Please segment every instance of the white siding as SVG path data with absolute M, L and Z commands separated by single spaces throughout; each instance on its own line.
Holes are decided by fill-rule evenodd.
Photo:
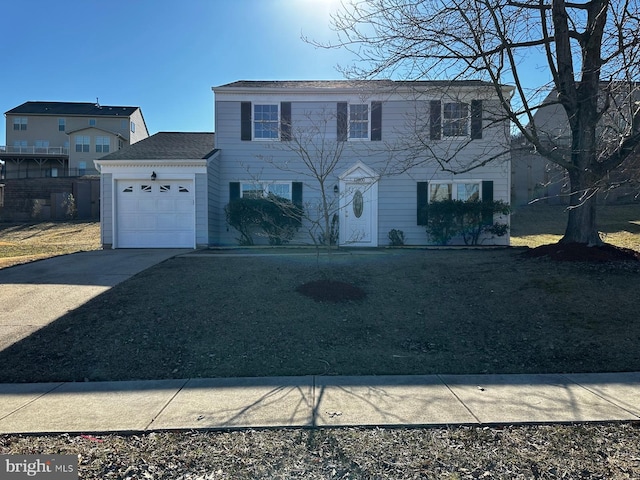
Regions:
M 100 197 L 100 214 L 101 236 L 101 242 L 104 248 L 110 248 L 113 244 L 113 181 L 112 174 L 101 174 Z
M 398 165 L 405 159 L 396 152 L 408 142 L 407 134 L 418 121 L 428 124 L 428 101 L 416 101 L 412 99 L 382 101 L 382 141 L 349 141 L 345 143 L 339 163 L 326 185 L 329 195 L 333 197 L 333 186 L 339 183 L 339 175 L 360 161 L 380 174 L 378 204 L 378 245 L 388 245 L 388 232 L 392 229 L 403 230 L 407 244 L 419 245 L 428 243 L 424 226 L 416 225 L 417 182 L 452 179 L 453 175 L 442 171 L 429 152 L 425 152 L 421 164 L 404 173 L 397 173 Z M 293 142 L 263 141 L 241 141 L 240 136 L 240 101 L 225 101 L 223 94 L 216 102 L 216 147 L 221 149 L 217 173 L 219 190 L 211 192 L 210 205 L 216 195 L 219 199 L 218 222 L 210 211 L 212 239 L 219 244 L 236 244 L 237 233 L 224 222 L 223 209 L 229 198 L 229 182 L 257 180 L 266 181 L 304 181 L 303 198 L 305 205 L 317 204 L 320 198 L 317 182 L 302 163 L 297 152 L 292 150 Z M 326 119 L 326 132 L 327 146 L 335 145 L 336 131 L 336 105 L 347 98 L 331 97 L 327 94 L 327 101 L 292 101 L 292 115 L 293 133 L 309 131 L 323 124 L 322 118 Z M 453 162 L 462 165 L 503 152 L 508 152 L 508 132 L 504 125 L 495 124 L 490 127 L 486 120 L 483 138 L 471 141 L 455 155 Z M 510 185 L 509 157 L 507 153 L 495 161 L 466 174 L 454 176 L 456 181 L 467 179 L 494 181 L 494 199 L 508 202 Z M 433 151 L 443 155 L 460 147 L 460 140 L 445 140 L 432 143 Z M 308 243 L 310 238 L 303 227 L 295 241 Z M 273 98 L 263 100 L 255 93 L 248 101 L 273 103 Z M 498 104 L 484 99 L 484 109 L 489 110 Z M 281 98 L 282 102 L 290 100 L 285 92 Z M 317 140 L 310 145 L 318 147 L 322 143 Z M 371 100 L 385 100 L 372 96 Z M 497 243 L 504 243 L 505 239 L 499 239 Z
M 219 243 L 219 233 L 224 222 L 221 209 L 224 204 L 220 199 L 219 166 L 219 158 L 215 157 L 208 162 L 207 172 L 208 182 L 207 200 L 208 208 L 208 245 L 214 245 Z
M 207 185 L 208 181 L 207 174 L 195 174 L 195 222 L 196 246 L 207 246 L 209 242 L 208 239 L 208 202 Z

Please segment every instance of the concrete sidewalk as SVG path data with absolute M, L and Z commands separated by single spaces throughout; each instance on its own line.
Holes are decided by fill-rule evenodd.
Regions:
M 224 429 L 278 427 L 399 426 L 471 425 L 624 421 L 640 421 L 640 372 L 628 373 L 512 375 L 441 375 L 407 376 L 329 377 L 324 376 L 134 381 L 82 383 L 12 384 L 0 385 L 0 433 L 80 433 L 141 432 L 192 429 Z

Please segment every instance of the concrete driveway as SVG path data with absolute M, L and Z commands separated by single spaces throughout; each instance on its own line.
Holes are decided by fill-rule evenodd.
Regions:
M 84 252 L 56 257 L 0 270 L 0 351 L 80 306 L 119 283 L 142 271 L 177 255 L 193 251 L 186 249 L 121 249 Z

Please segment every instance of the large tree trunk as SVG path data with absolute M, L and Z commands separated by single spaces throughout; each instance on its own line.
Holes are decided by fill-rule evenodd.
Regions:
M 596 191 L 591 188 L 585 178 L 585 174 L 581 172 L 569 172 L 572 196 L 571 196 L 568 221 L 565 233 L 559 243 L 582 243 L 590 246 L 599 245 L 603 243 L 599 235 L 596 225 L 596 210 L 597 198 Z

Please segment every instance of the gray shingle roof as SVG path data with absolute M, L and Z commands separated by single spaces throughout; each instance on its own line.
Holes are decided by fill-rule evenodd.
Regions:
M 205 132 L 201 133 L 187 132 L 159 132 L 155 134 L 131 145 L 103 157 L 99 160 L 156 160 L 203 159 L 209 157 L 214 150 L 214 133 Z
M 264 81 L 240 80 L 222 85 L 215 88 L 280 88 L 284 89 L 293 88 L 351 88 L 374 87 L 421 86 L 429 87 L 446 86 L 479 86 L 483 85 L 488 86 L 493 84 L 480 80 L 459 80 L 455 81 L 443 80 L 424 81 L 420 80 L 412 81 L 380 80 L 364 80 L 360 81 L 356 80 L 352 81 L 348 80 L 286 80 L 282 81 L 278 80 L 274 81 L 268 80 Z
M 116 106 L 98 105 L 94 103 L 62 102 L 29 101 L 6 112 L 6 114 L 26 114 L 55 115 L 59 116 L 64 115 L 72 116 L 76 115 L 81 116 L 129 116 L 135 112 L 139 107 L 129 106 Z

